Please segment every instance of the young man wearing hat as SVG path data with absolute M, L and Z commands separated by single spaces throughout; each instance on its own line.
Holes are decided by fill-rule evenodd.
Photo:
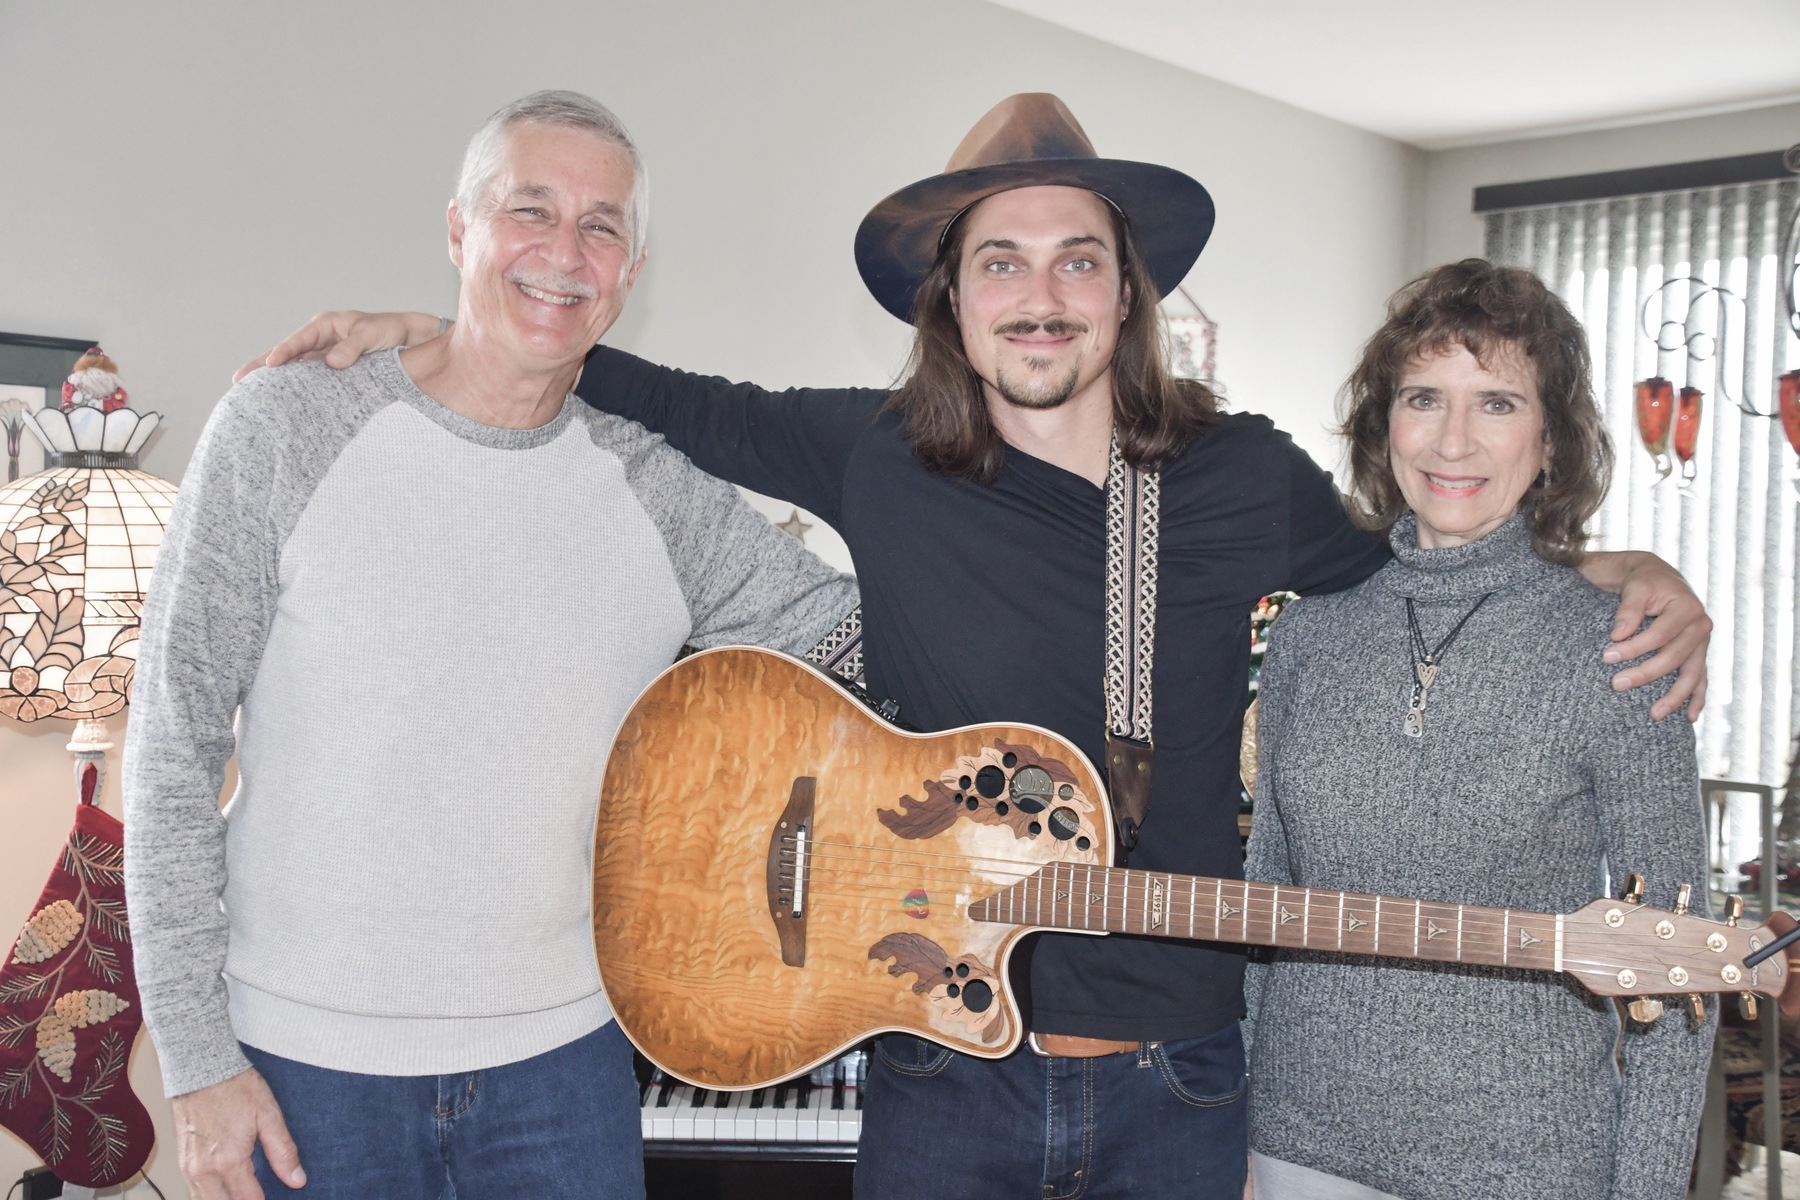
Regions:
M 883 306 L 918 329 L 907 381 L 897 390 L 766 390 L 666 369 L 602 347 L 592 354 L 577 391 L 594 403 L 643 421 L 708 471 L 815 511 L 843 535 L 855 560 L 864 603 L 864 659 L 869 690 L 899 703 L 903 720 L 924 730 L 998 720 L 1039 724 L 1073 739 L 1096 762 L 1155 765 L 1140 790 L 1113 771 L 1115 802 L 1134 812 L 1133 867 L 1235 878 L 1240 872 L 1237 766 L 1252 607 L 1271 590 L 1332 591 L 1356 584 L 1386 562 L 1386 548 L 1349 526 L 1327 476 L 1263 416 L 1220 413 L 1204 386 L 1166 374 L 1154 303 L 1189 270 L 1212 229 L 1212 202 L 1198 182 L 1166 167 L 1098 158 L 1071 113 L 1052 95 L 1005 100 L 964 139 L 946 172 L 889 196 L 865 220 L 855 243 L 864 280 Z M 882 1038 L 867 1095 L 857 1179 L 859 1197 L 1242 1195 L 1246 1154 L 1240 953 L 1210 944 L 1038 934 L 1012 960 L 1032 1046 L 998 1062 L 963 1056 L 911 1036 Z M 1617 590 L 1629 567 L 1640 572 L 1626 604 L 1665 615 L 1624 652 L 1663 651 L 1633 676 L 1644 682 L 1693 659 L 1665 710 L 1697 697 L 1707 622 L 1677 576 L 1652 560 L 1596 555 L 1589 574 Z M 319 319 L 278 348 L 272 361 L 307 353 L 344 361 L 380 343 L 437 333 L 437 319 L 336 316 Z M 1116 510 L 1109 547 L 1108 497 L 1130 480 L 1157 493 L 1155 591 L 1145 598 L 1143 573 L 1108 571 L 1123 527 L 1139 533 L 1143 509 Z M 1107 677 L 1139 665 L 1143 647 L 1108 612 L 1154 615 L 1153 710 L 1109 715 Z

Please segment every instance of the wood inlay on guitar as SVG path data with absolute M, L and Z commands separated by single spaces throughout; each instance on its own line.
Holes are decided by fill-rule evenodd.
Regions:
M 1111 821 L 1099 775 L 1079 750 L 1052 732 L 1024 725 L 984 725 L 925 735 L 895 731 L 824 674 L 786 655 L 729 647 L 684 658 L 647 687 L 619 729 L 606 770 L 595 838 L 594 934 L 603 986 L 624 1031 L 663 1070 L 702 1088 L 757 1087 L 807 1071 L 875 1032 L 905 1031 L 984 1058 L 1010 1054 L 1022 1039 L 1019 1012 L 1006 984 L 1006 960 L 1021 937 L 1038 929 L 1139 934 L 1563 971 L 1599 994 L 1632 996 L 1741 990 L 1777 995 L 1786 979 L 1783 953 L 1745 970 L 1740 960 L 1774 938 L 1766 928 L 1719 924 L 1626 901 L 1603 900 L 1561 915 L 1111 868 Z

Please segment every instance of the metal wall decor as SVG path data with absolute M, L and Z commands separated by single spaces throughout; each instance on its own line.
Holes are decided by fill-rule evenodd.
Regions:
M 1644 335 L 1664 354 L 1685 351 L 1688 378 L 1694 377 L 1694 367 L 1726 356 L 1734 341 L 1742 348 L 1748 311 L 1744 298 L 1729 288 L 1692 275 L 1668 279 L 1648 294 L 1640 310 L 1639 323 Z M 1684 495 L 1697 474 L 1695 459 L 1705 398 L 1701 389 L 1686 385 L 1677 391 L 1669 380 L 1655 376 L 1636 385 L 1636 413 L 1640 439 L 1655 461 L 1660 481 L 1670 476 L 1679 462 Z M 1780 421 L 1789 444 L 1800 454 L 1800 369 L 1779 376 L 1778 404 L 1775 412 L 1764 412 L 1729 392 L 1725 370 L 1718 373 L 1720 399 L 1735 406 L 1746 416 Z M 1800 213 L 1797 209 L 1784 236 L 1777 264 L 1785 323 L 1794 336 L 1800 337 Z M 1800 144 L 1786 150 L 1782 160 L 1787 169 L 1800 174 Z M 1678 289 L 1686 289 L 1685 306 L 1680 306 Z M 1710 314 L 1713 328 L 1705 327 Z
M 1194 379 L 1210 385 L 1214 381 L 1217 364 L 1217 325 L 1183 287 L 1178 286 L 1160 305 L 1160 311 L 1170 343 L 1171 359 L 1170 370 L 1177 377 Z
M 1640 311 L 1640 328 L 1661 353 L 1685 352 L 1688 378 L 1694 377 L 1696 367 L 1722 357 L 1735 339 L 1741 344 L 1747 311 L 1743 298 L 1728 288 L 1691 275 L 1668 279 L 1648 294 Z M 1676 389 L 1669 380 L 1656 375 L 1637 384 L 1636 401 L 1639 437 L 1655 461 L 1660 480 L 1670 476 L 1679 462 L 1683 493 L 1698 475 L 1695 460 L 1705 398 L 1703 391 L 1690 385 Z M 1773 418 L 1776 414 L 1761 412 L 1728 390 L 1726 372 L 1719 372 L 1719 398 L 1751 417 Z M 1686 304 L 1678 308 L 1677 288 L 1686 288 Z M 1703 322 L 1709 313 L 1714 318 L 1713 333 Z

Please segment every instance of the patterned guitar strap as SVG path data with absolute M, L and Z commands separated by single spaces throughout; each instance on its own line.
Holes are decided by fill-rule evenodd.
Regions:
M 1159 473 L 1126 464 L 1115 434 L 1110 450 L 1106 492 L 1106 645 L 1104 691 L 1108 720 L 1105 766 L 1112 798 L 1121 866 L 1135 844 L 1148 811 L 1152 776 L 1152 677 L 1157 590 L 1157 567 L 1160 496 Z M 864 683 L 861 610 L 859 606 L 805 655 L 806 660 L 858 686 Z
M 1152 778 L 1153 742 L 1152 726 L 1154 641 L 1157 598 L 1160 495 L 1159 472 L 1131 466 L 1124 459 L 1115 431 L 1110 451 L 1106 493 L 1106 647 L 1104 689 L 1108 721 L 1105 766 L 1117 833 L 1119 866 L 1124 864 L 1135 845 L 1149 808 Z
M 857 687 L 864 686 L 864 674 L 862 644 L 862 610 L 860 606 L 852 611 L 804 656 L 805 660 Z

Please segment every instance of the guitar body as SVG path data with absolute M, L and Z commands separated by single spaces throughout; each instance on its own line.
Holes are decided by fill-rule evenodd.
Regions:
M 1102 781 L 1082 752 L 1052 732 L 1023 725 L 973 726 L 930 735 L 904 733 L 887 725 L 822 672 L 786 656 L 747 647 L 694 654 L 663 673 L 643 693 L 616 735 L 605 775 L 595 835 L 593 923 L 600 973 L 611 1008 L 633 1044 L 664 1069 L 696 1086 L 729 1090 L 761 1086 L 803 1073 L 874 1033 L 902 1030 L 976 1056 L 1003 1058 L 1022 1040 L 1021 1015 L 1007 985 L 1007 957 L 1032 926 L 971 919 L 968 908 L 1050 863 L 1111 864 L 1111 822 Z

